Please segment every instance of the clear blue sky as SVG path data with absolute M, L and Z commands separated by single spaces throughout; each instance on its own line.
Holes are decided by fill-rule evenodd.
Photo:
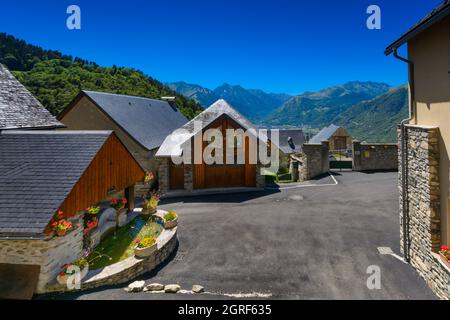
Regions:
M 407 75 L 405 64 L 383 54 L 384 48 L 437 5 L 441 0 L 349 0 L 342 1 L 260 0 L 127 0 L 118 1 L 66 0 L 50 1 L 18 0 L 2 2 L 0 10 L 0 32 L 6 32 L 33 44 L 90 60 L 106 66 L 116 65 L 137 68 L 163 82 L 168 82 L 181 80 L 213 88 L 225 82 L 275 92 L 298 93 L 315 90 L 353 80 L 368 80 L 384 82 L 394 85 L 405 83 Z M 71 31 L 66 28 L 66 7 L 71 4 L 79 4 L 82 14 L 82 30 Z M 382 12 L 382 30 L 371 30 L 366 29 L 366 8 L 372 4 L 380 5 Z

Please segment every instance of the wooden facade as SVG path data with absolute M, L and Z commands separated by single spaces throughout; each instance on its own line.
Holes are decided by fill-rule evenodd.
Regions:
M 129 152 L 115 134 L 112 134 L 107 140 L 101 148 L 60 207 L 59 210 L 63 211 L 67 216 L 72 216 L 90 206 L 94 205 L 107 198 L 109 193 L 120 191 L 132 186 L 137 182 L 143 180 L 145 173 L 133 156 Z
M 223 164 L 215 164 L 209 165 L 204 163 L 193 165 L 193 189 L 237 187 L 256 187 L 256 164 L 250 164 L 250 142 L 248 138 L 245 139 L 245 164 L 226 164 L 226 129 L 244 129 L 238 123 L 224 114 L 202 130 L 204 131 L 214 128 L 218 129 L 222 132 L 224 149 L 223 156 Z M 172 165 L 170 167 L 170 179 L 171 189 L 176 185 L 180 190 L 182 176 L 180 176 L 180 170 Z M 233 151 L 234 157 L 236 159 L 239 147 L 235 147 Z M 202 155 L 205 148 L 209 143 L 203 141 Z M 196 151 L 192 140 L 192 150 Z

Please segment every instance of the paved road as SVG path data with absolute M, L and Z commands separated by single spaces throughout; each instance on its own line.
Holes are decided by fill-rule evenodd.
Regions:
M 177 283 L 188 290 L 193 284 L 201 284 L 209 291 L 219 293 L 255 292 L 272 294 L 272 298 L 293 299 L 435 299 L 434 295 L 411 267 L 392 256 L 378 254 L 377 247 L 391 247 L 394 252 L 399 254 L 399 235 L 397 179 L 397 173 L 372 173 L 342 172 L 335 175 L 339 185 L 330 186 L 333 182 L 329 176 L 314 182 L 323 186 L 291 188 L 255 193 L 197 197 L 168 200 L 160 206 L 164 209 L 175 209 L 179 214 L 179 246 L 175 257 L 159 270 L 141 277 L 148 282 Z M 225 297 L 204 295 L 198 296 L 153 294 L 147 293 L 127 294 L 122 285 L 88 292 L 53 296 L 49 298 L 107 299 L 220 298 Z M 381 271 L 381 290 L 369 290 L 366 286 L 366 268 L 371 265 L 378 265 Z

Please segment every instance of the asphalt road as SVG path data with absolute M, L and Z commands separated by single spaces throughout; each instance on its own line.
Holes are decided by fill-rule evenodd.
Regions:
M 314 186 L 291 187 L 281 190 L 269 190 L 262 192 L 170 199 L 162 203 L 161 208 L 177 210 L 179 217 L 179 244 L 176 254 L 158 270 L 140 277 L 148 282 L 176 283 L 189 290 L 193 284 L 203 285 L 206 290 L 218 295 L 204 295 L 133 293 L 126 293 L 123 289 L 126 285 L 97 289 L 93 291 L 40 297 L 54 299 L 165 299 L 228 298 L 222 294 L 248 293 L 255 292 L 269 295 L 275 299 L 433 299 L 437 298 L 412 268 L 393 256 L 379 254 L 377 247 L 389 247 L 400 256 L 398 206 L 397 173 L 372 173 L 342 172 L 335 175 L 338 185 L 328 176 L 313 182 Z M 381 274 L 381 288 L 370 290 L 366 286 L 368 266 L 379 266 Z

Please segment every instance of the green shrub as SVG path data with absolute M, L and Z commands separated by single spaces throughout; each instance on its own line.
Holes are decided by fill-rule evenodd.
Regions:
M 169 212 L 164 215 L 164 220 L 167 221 L 172 221 L 176 219 L 177 217 L 177 215 L 175 211 L 171 210 Z

